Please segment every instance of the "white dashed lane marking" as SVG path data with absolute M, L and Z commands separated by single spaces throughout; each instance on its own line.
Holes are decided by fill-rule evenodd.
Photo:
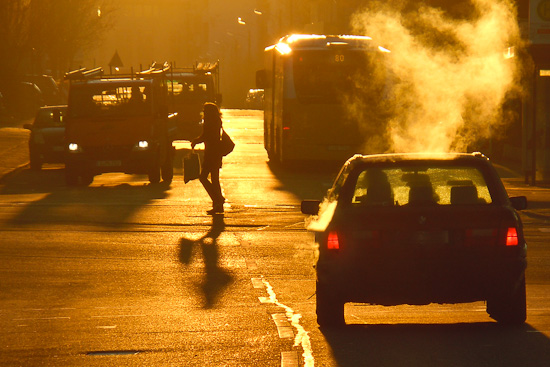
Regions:
M 294 347 L 301 347 L 303 351 L 302 355 L 304 367 L 314 367 L 314 361 L 311 343 L 308 334 L 300 323 L 301 314 L 295 313 L 293 309 L 281 303 L 277 300 L 277 296 L 269 282 L 262 277 L 260 278 L 252 278 L 253 288 L 265 288 L 269 297 L 258 297 L 261 304 L 273 304 L 283 309 L 285 313 L 277 313 L 271 314 L 277 328 L 280 338 L 290 338 L 294 337 Z M 284 367 L 295 367 L 299 366 L 298 358 L 295 351 L 281 352 L 281 365 Z M 294 329 L 296 329 L 296 335 L 294 335 Z

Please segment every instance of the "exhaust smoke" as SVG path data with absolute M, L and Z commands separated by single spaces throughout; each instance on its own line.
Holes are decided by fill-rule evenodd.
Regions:
M 391 91 L 384 103 L 390 103 L 382 132 L 370 127 L 365 131 L 370 138 L 366 144 L 364 153 L 397 152 L 455 152 L 466 151 L 468 146 L 481 139 L 488 138 L 507 122 L 502 118 L 501 107 L 509 92 L 514 92 L 518 74 L 517 58 L 505 56 L 510 47 L 521 43 L 515 8 L 509 0 L 472 0 L 467 16 L 452 16 L 445 11 L 412 1 L 373 1 L 353 18 L 352 23 L 356 33 L 368 35 L 389 50 L 386 75 L 391 75 Z M 354 114 L 357 121 L 370 121 L 365 113 L 364 102 L 354 99 L 349 101 L 348 113 Z

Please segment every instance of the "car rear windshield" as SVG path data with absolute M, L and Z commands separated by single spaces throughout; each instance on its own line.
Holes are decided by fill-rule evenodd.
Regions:
M 64 118 L 65 110 L 63 109 L 41 109 L 37 114 L 34 124 L 35 127 L 45 128 L 48 127 L 63 127 L 64 123 L 63 118 Z
M 484 205 L 492 203 L 492 199 L 482 172 L 476 167 L 458 167 L 454 166 L 442 167 L 415 166 L 414 167 L 370 168 L 362 170 L 357 177 L 351 205 L 358 206 L 383 206 L 424 205 Z

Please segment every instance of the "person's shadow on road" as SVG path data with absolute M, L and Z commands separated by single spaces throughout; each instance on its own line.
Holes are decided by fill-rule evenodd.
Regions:
M 201 289 L 204 297 L 204 308 L 209 309 L 214 307 L 218 298 L 224 290 L 233 280 L 231 275 L 225 270 L 218 266 L 219 255 L 217 243 L 218 238 L 225 229 L 224 217 L 223 214 L 217 214 L 212 216 L 212 225 L 209 231 L 198 240 L 193 240 L 186 238 L 180 238 L 180 248 L 179 259 L 182 264 L 189 265 L 192 261 L 195 245 L 199 246 L 202 252 L 205 270 L 205 277 L 201 285 Z

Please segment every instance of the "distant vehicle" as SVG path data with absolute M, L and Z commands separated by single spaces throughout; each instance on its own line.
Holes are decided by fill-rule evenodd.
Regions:
M 170 112 L 175 114 L 175 121 L 177 128 L 177 138 L 180 140 L 191 140 L 200 135 L 202 128 L 202 113 L 204 103 L 209 102 L 217 103 L 218 107 L 221 103 L 221 97 L 219 85 L 219 62 L 213 64 L 198 64 L 191 68 L 176 68 L 172 69 L 167 73 L 169 94 Z
M 16 119 L 28 119 L 34 117 L 39 108 L 45 105 L 42 93 L 36 84 L 29 82 L 13 81 L 9 81 L 8 84 L 3 86 L 3 94 L 5 98 L 5 106 L 9 115 Z
M 24 128 L 29 129 L 31 132 L 29 139 L 29 147 L 30 165 L 31 169 L 41 170 L 43 163 L 64 163 L 64 148 L 65 128 L 64 119 L 67 109 L 66 105 L 54 106 L 40 107 L 32 124 L 25 124 Z
M 265 69 L 258 71 L 256 75 L 257 87 L 265 89 L 264 118 L 264 144 L 270 160 L 282 164 L 289 162 L 303 160 L 337 161 L 342 163 L 352 155 L 360 152 L 368 134 L 382 136 L 386 128 L 384 101 L 390 96 L 391 80 L 385 66 L 389 50 L 376 45 L 370 37 L 356 36 L 298 35 L 284 36 L 278 43 L 265 49 Z M 360 109 L 366 116 L 367 128 L 360 128 L 356 117 L 348 113 L 348 104 L 359 104 Z
M 66 104 L 66 100 L 64 100 L 63 96 L 58 86 L 52 76 L 46 75 L 26 75 L 22 77 L 22 81 L 35 84 L 39 89 L 42 95 L 43 105 L 59 105 Z
M 3 95 L 5 100 L 4 103 L 5 110 L 4 115 L 17 119 L 25 119 L 34 117 L 36 113 L 41 106 L 50 105 L 54 106 L 66 104 L 66 100 L 64 100 L 57 85 L 51 76 L 43 75 L 25 75 L 23 76 L 14 76 L 7 80 L 0 81 L 0 91 Z
M 526 319 L 526 290 L 525 286 L 526 246 L 521 219 L 516 211 L 527 207 L 526 197 L 509 197 L 496 171 L 487 158 L 480 153 L 467 154 L 390 154 L 352 157 L 345 164 L 323 203 L 319 201 L 302 201 L 302 213 L 317 215 L 309 227 L 314 232 L 318 250 L 316 268 L 317 321 L 320 326 L 333 326 L 344 325 L 344 303 L 357 302 L 390 306 L 404 304 L 416 305 L 486 301 L 488 314 L 502 324 L 522 324 Z
M 66 181 L 68 185 L 91 184 L 95 175 L 108 172 L 122 172 L 130 174 L 147 174 L 151 183 L 159 183 L 161 178 L 166 182 L 171 182 L 173 178 L 173 161 L 174 149 L 172 145 L 175 129 L 168 115 L 168 95 L 166 74 L 170 68 L 165 64 L 130 76 L 114 76 L 102 77 L 102 70 L 76 70 L 66 76 L 70 81 L 65 139 L 66 143 Z
M 262 89 L 250 89 L 247 94 L 246 99 L 246 106 L 248 109 L 252 109 L 263 110 L 264 106 L 264 90 Z

